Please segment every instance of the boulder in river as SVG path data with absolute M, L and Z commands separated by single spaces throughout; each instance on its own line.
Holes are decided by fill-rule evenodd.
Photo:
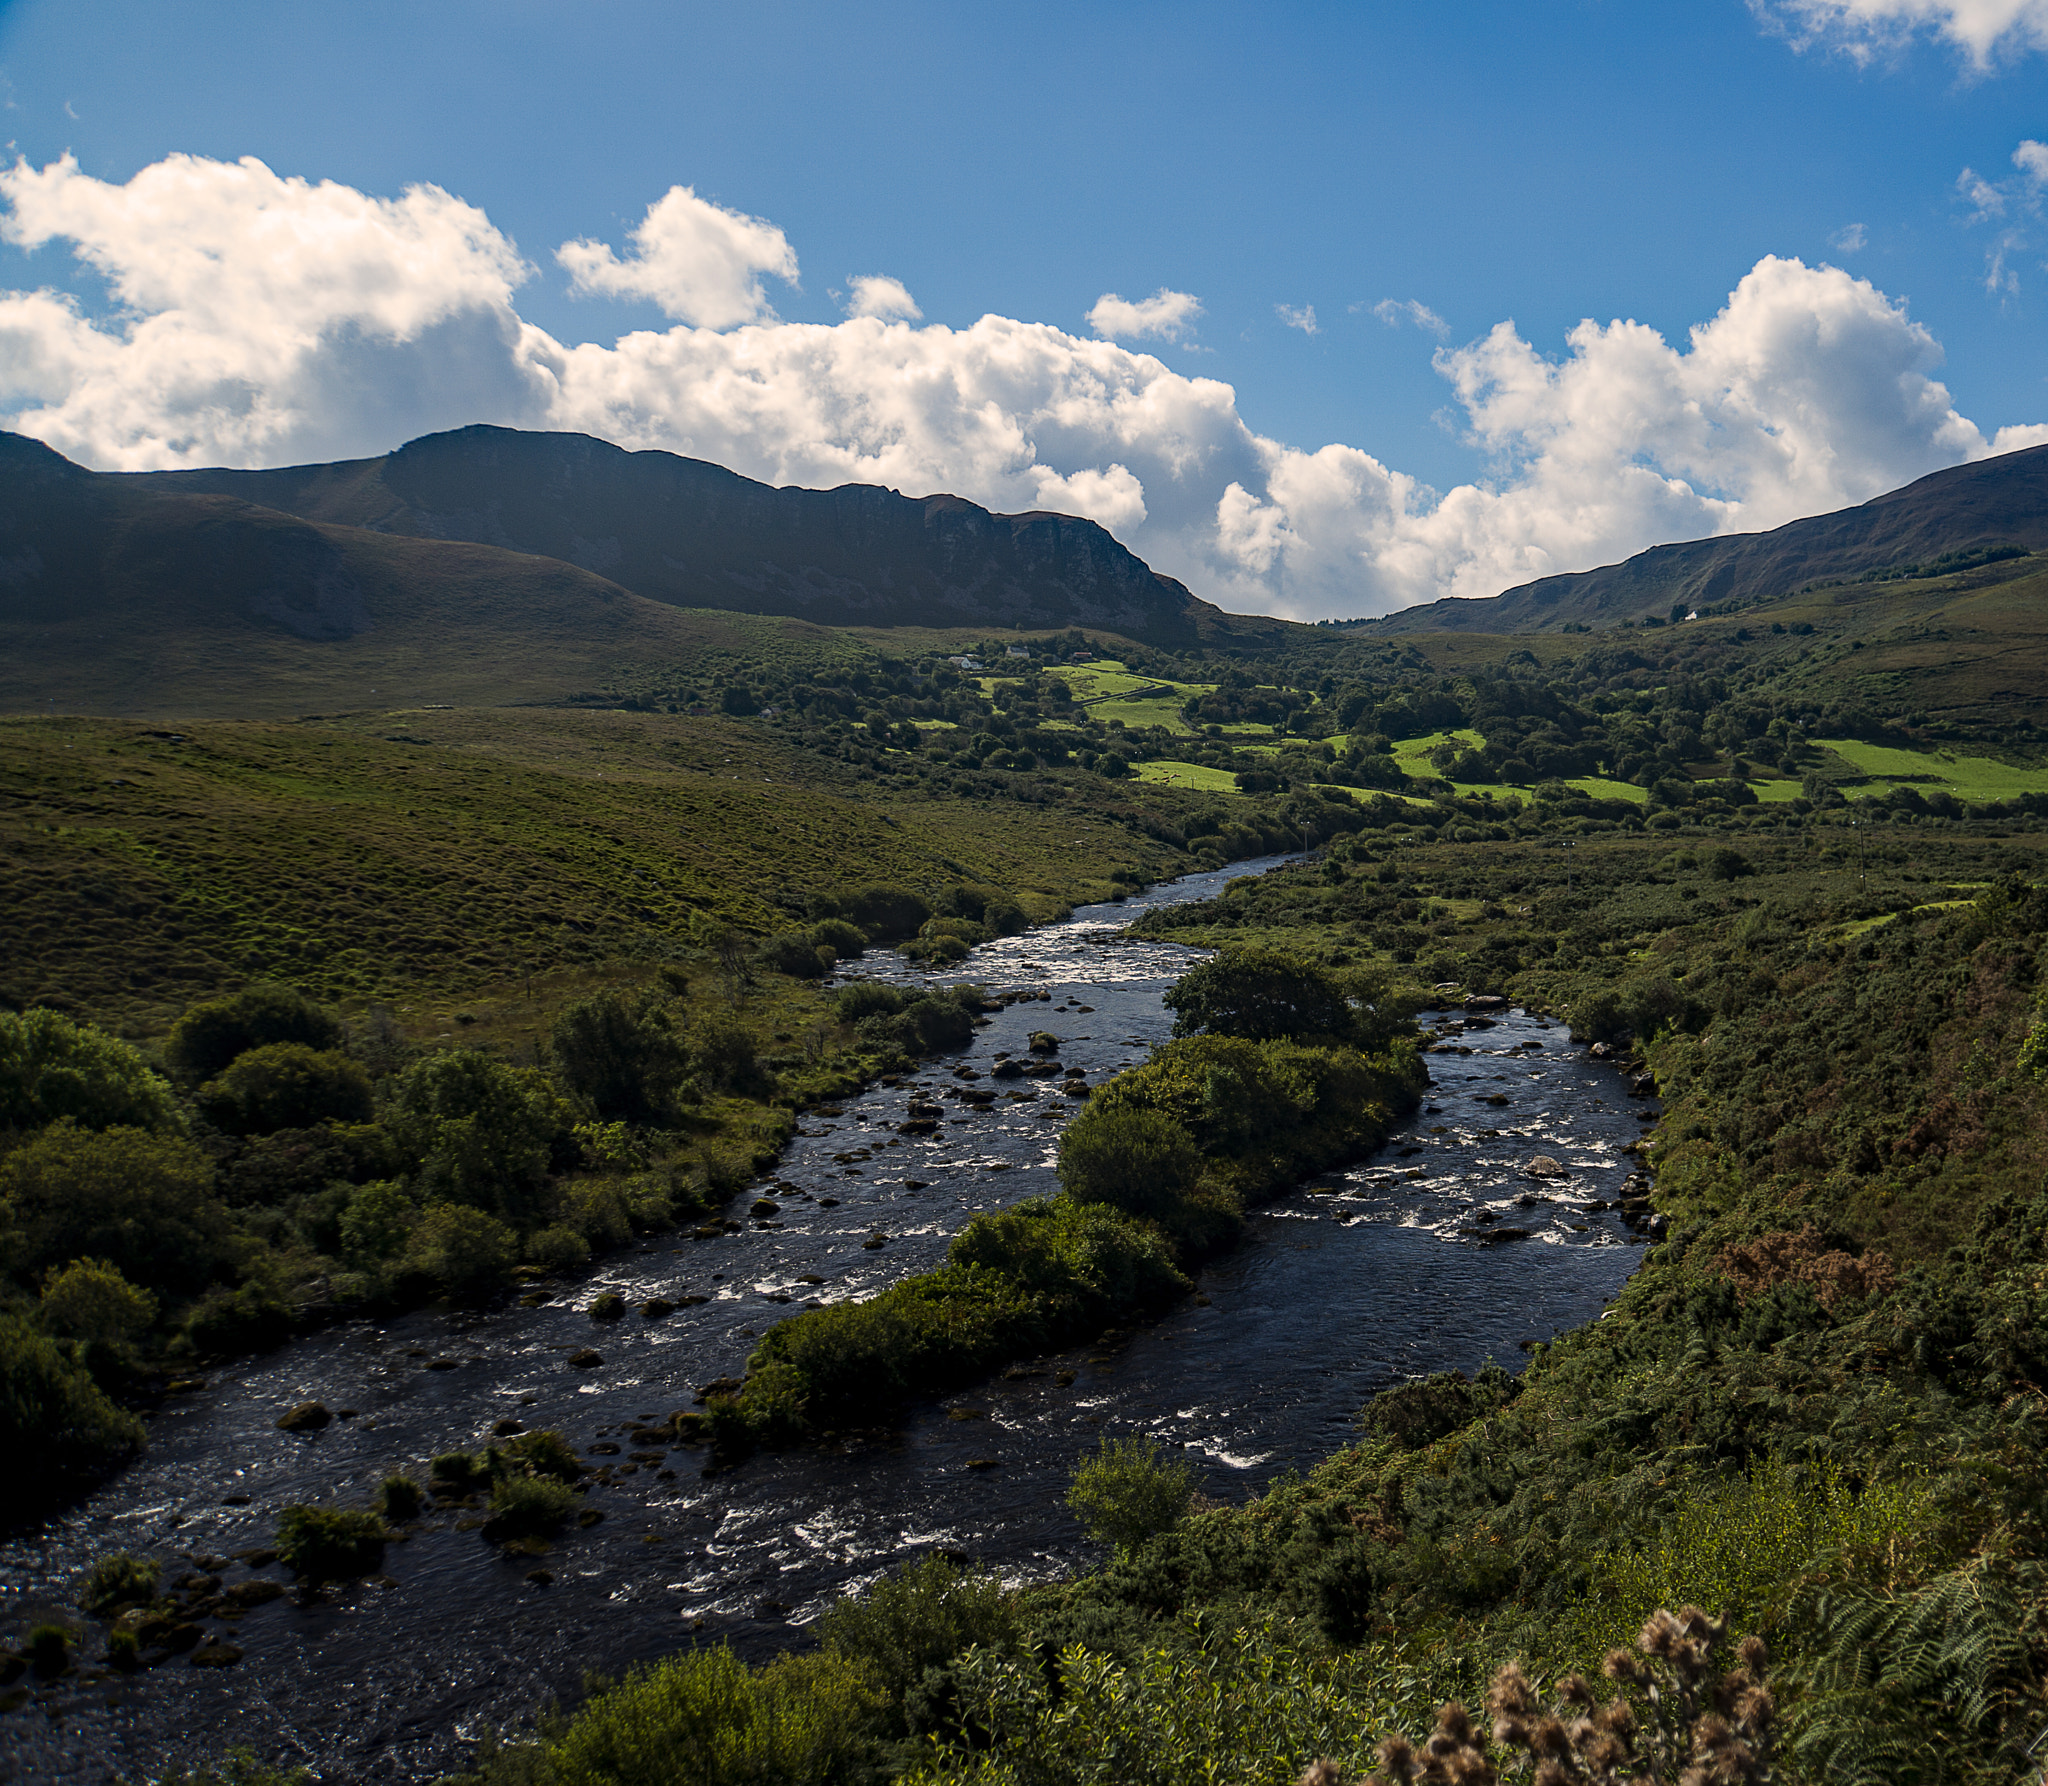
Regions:
M 1529 1177 L 1541 1179 L 1561 1179 L 1568 1175 L 1567 1168 L 1552 1156 L 1538 1154 L 1533 1156 L 1525 1163 L 1524 1170 Z
M 1505 996 L 1499 995 L 1477 994 L 1464 999 L 1463 1008 L 1468 1012 L 1490 1013 L 1506 1011 L 1509 1006 L 1509 1001 Z
M 1045 1055 L 1057 1054 L 1060 1047 L 1059 1038 L 1049 1032 L 1037 1031 L 1030 1034 L 1027 1045 L 1029 1051 L 1034 1054 Z
M 593 1349 L 585 1347 L 571 1353 L 566 1361 L 572 1368 L 585 1369 L 601 1367 L 604 1363 L 603 1357 Z
M 294 1406 L 278 1418 L 275 1424 L 281 1430 L 295 1433 L 317 1431 L 331 1423 L 334 1415 L 319 1401 L 307 1401 Z

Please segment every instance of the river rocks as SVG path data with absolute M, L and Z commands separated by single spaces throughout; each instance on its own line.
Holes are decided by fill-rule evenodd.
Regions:
M 1494 1226 L 1481 1230 L 1471 1231 L 1471 1237 L 1483 1245 L 1492 1245 L 1532 1238 L 1533 1231 L 1527 1228 L 1512 1226 Z
M 862 1244 L 864 1250 L 877 1250 L 886 1245 L 888 1237 L 880 1231 L 876 1231 L 866 1240 Z
M 193 1651 L 189 1665 L 196 1668 L 224 1668 L 239 1663 L 244 1655 L 242 1649 L 215 1638 Z
M 1506 997 L 1499 995 L 1478 994 L 1470 996 L 1463 1001 L 1463 1009 L 1468 1013 L 1494 1013 L 1507 1011 L 1510 1002 Z
M 592 1369 L 601 1367 L 605 1362 L 601 1354 L 590 1348 L 585 1347 L 571 1353 L 566 1361 L 570 1367 L 578 1369 Z
M 1058 1053 L 1060 1046 L 1059 1038 L 1049 1032 L 1037 1031 L 1030 1034 L 1027 1045 L 1030 1052 L 1039 1055 L 1052 1055 Z
M 769 1197 L 759 1197 L 750 1204 L 749 1214 L 757 1218 L 770 1217 L 780 1213 L 781 1205 Z
M 996 1063 L 991 1070 L 991 1076 L 998 1079 L 1012 1079 L 1022 1076 L 1025 1069 L 1024 1063 L 1014 1059 L 1004 1059 Z
M 678 1305 L 670 1299 L 655 1296 L 642 1303 L 640 1311 L 643 1317 L 650 1320 L 664 1318 L 675 1311 Z
M 318 1431 L 330 1424 L 334 1417 L 324 1405 L 317 1401 L 308 1401 L 295 1405 L 277 1419 L 276 1426 L 285 1432 L 300 1433 Z
M 1092 1096 L 1092 1088 L 1083 1081 L 1070 1079 L 1059 1087 L 1062 1094 L 1072 1098 L 1085 1100 Z
M 1568 1176 L 1567 1168 L 1552 1156 L 1537 1154 L 1528 1159 L 1523 1169 L 1527 1176 L 1538 1179 L 1551 1180 L 1561 1179 Z
M 606 1291 L 594 1298 L 587 1308 L 587 1315 L 594 1321 L 607 1322 L 618 1321 L 627 1312 L 624 1297 L 616 1291 Z
M 984 1471 L 1000 1467 L 1000 1460 L 993 1458 L 973 1458 L 965 1461 L 962 1467 L 970 1471 Z
M 1632 1098 L 1641 1098 L 1657 1096 L 1657 1088 L 1654 1075 L 1646 1071 L 1630 1076 L 1626 1082 L 1627 1095 Z
M 285 1592 L 284 1585 L 270 1578 L 253 1578 L 234 1584 L 226 1589 L 222 1597 L 239 1609 L 251 1609 L 281 1597 Z
M 896 1125 L 896 1132 L 902 1135 L 914 1137 L 928 1136 L 937 1132 L 941 1125 L 936 1119 L 917 1117 Z

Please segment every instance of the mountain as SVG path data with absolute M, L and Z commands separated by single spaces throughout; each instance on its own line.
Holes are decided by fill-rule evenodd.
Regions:
M 1516 633 L 1554 631 L 1569 623 L 1599 629 L 1647 616 L 1666 617 L 1675 605 L 1687 611 L 1789 595 L 1806 584 L 1914 566 L 1933 569 L 1938 559 L 2006 545 L 2048 551 L 2048 445 L 1944 469 L 1854 508 L 1793 522 L 1772 531 L 1657 546 L 1616 565 L 1540 579 L 1490 598 L 1443 600 L 1410 608 L 1370 623 L 1370 631 L 1402 634 L 1457 631 Z
M 1088 625 L 1161 644 L 1187 644 L 1224 623 L 1225 616 L 1151 568 L 1093 521 L 1051 512 L 999 515 L 952 495 L 915 498 L 858 483 L 824 491 L 762 484 L 710 463 L 659 451 L 630 452 L 588 436 L 477 426 L 420 438 L 381 458 L 265 471 L 220 470 L 126 474 L 121 481 L 140 492 L 234 498 L 303 519 L 421 540 L 464 541 L 560 560 L 656 601 L 678 606 L 794 616 L 830 625 L 1035 628 Z

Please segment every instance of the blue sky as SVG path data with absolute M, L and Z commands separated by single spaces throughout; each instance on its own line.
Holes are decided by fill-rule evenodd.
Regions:
M 126 268 L 125 306 L 74 255 L 84 202 L 178 153 L 221 165 L 253 155 L 277 174 L 389 201 L 424 183 L 476 207 L 530 269 L 497 307 L 565 349 L 698 326 L 647 277 L 577 294 L 556 250 L 587 237 L 630 257 L 629 236 L 670 187 L 780 229 L 799 277 L 759 261 L 763 305 L 745 322 L 841 329 L 851 276 L 898 279 L 922 315 L 893 325 L 925 343 L 991 315 L 1099 342 L 1087 319 L 1102 294 L 1188 293 L 1201 308 L 1177 335 L 1124 339 L 1180 380 L 1096 364 L 1091 374 L 1164 400 L 1205 379 L 1233 394 L 1203 477 L 1169 444 L 1065 426 L 1043 393 L 1016 398 L 1027 448 L 978 446 L 944 430 L 908 458 L 865 439 L 805 458 L 806 409 L 764 433 L 673 418 L 695 398 L 669 384 L 546 414 L 540 425 L 631 412 L 609 432 L 633 445 L 672 443 L 784 481 L 834 482 L 837 463 L 1014 507 L 1019 449 L 1045 468 L 1046 506 L 1086 507 L 1178 575 L 1237 606 L 1362 611 L 1634 549 L 1652 536 L 1768 524 L 1850 500 L 2048 420 L 2048 230 L 2022 145 L 2048 139 L 2048 6 L 1999 0 L 1976 38 L 1936 0 L 1793 0 L 1775 13 L 1738 3 L 1191 6 L 524 4 L 143 4 L 13 0 L 0 8 L 6 141 L 29 170 L 75 155 L 81 181 L 0 251 L 0 289 L 71 293 L 77 325 L 114 339 L 160 299 L 136 304 L 139 246 L 101 239 L 101 262 Z M 1624 367 L 1517 405 L 1514 381 L 1575 361 L 1567 333 L 1583 318 L 1646 324 L 1679 356 L 1767 256 L 1865 280 L 1875 296 L 1781 278 L 1767 352 L 1724 330 L 1723 360 L 1772 359 L 1741 413 L 1772 439 L 1805 416 L 1816 431 L 1795 471 L 1674 442 L 1670 415 L 1630 440 L 1556 441 L 1574 409 L 1642 403 Z M 148 393 L 94 401 L 46 369 L 0 389 L 0 415 L 102 464 L 325 456 L 318 416 L 258 434 L 133 420 Z M 1598 525 L 1547 535 L 1516 510 L 1453 526 L 1437 498 L 1523 489 L 1537 460 L 1593 456 L 1583 480 L 1649 466 L 1660 485 Z M 1806 391 L 1782 313 L 1804 303 L 1869 335 Z M 334 450 L 376 450 L 375 427 L 479 419 L 381 396 Z M 1436 362 L 1512 321 L 1521 355 L 1469 362 L 1465 386 Z M 443 395 L 532 423 L 540 412 L 433 371 Z M 0 353 L 39 366 L 78 357 L 0 323 Z M 333 340 L 364 325 L 314 307 L 304 327 Z M 1584 489 L 1553 477 L 1530 500 L 1570 506 Z M 1371 460 L 1379 474 L 1312 456 L 1333 445 Z M 314 384 L 394 376 L 385 358 Z M 1927 379 L 1946 386 L 1952 418 L 1929 410 Z M 1902 430 L 1883 452 L 1854 445 L 1873 430 Z

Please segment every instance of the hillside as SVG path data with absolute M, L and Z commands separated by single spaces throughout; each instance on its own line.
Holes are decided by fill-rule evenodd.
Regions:
M 1896 567 L 1931 566 L 1945 556 L 2005 545 L 2048 550 L 2048 445 L 1945 469 L 1853 508 L 1790 523 L 1772 531 L 1661 545 L 1613 566 L 1545 578 L 1486 599 L 1448 599 L 1412 607 L 1368 624 L 1373 632 L 1407 634 L 1460 631 L 1506 634 L 1559 630 L 1568 623 L 1601 630 L 1627 620 L 1779 598 L 1815 581 L 1859 578 Z
M 911 498 L 868 484 L 821 491 L 761 484 L 718 466 L 660 451 L 629 452 L 585 435 L 525 432 L 480 425 L 418 439 L 379 459 L 252 472 L 220 470 L 135 474 L 122 480 L 136 490 L 235 497 L 301 517 L 423 540 L 462 540 L 559 559 L 668 605 L 799 616 L 820 624 L 1037 627 L 1094 626 L 1161 644 L 1189 644 L 1227 618 L 1145 564 L 1092 520 L 1045 512 L 1001 516 L 950 494 Z

